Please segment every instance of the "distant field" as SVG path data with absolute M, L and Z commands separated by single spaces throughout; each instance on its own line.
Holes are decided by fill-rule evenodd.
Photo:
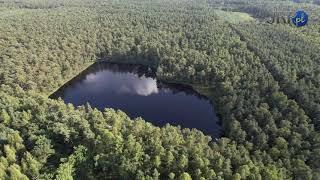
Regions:
M 218 16 L 219 18 L 220 16 L 220 19 L 224 20 L 230 23 L 236 23 L 250 21 L 254 20 L 255 19 L 248 14 L 249 13 L 239 12 L 233 12 L 229 11 L 231 12 L 220 10 L 216 10 L 215 12 Z

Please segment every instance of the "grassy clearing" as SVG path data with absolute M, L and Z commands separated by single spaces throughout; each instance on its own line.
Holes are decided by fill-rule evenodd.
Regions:
M 215 10 L 215 12 L 219 17 L 222 20 L 226 21 L 230 23 L 238 23 L 252 21 L 255 19 L 248 14 L 249 13 L 239 12 L 235 12 L 219 10 Z

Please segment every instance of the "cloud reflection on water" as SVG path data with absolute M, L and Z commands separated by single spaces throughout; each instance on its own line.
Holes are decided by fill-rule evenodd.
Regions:
M 90 91 L 96 92 L 100 92 L 102 90 L 106 90 L 119 94 L 128 94 L 144 96 L 148 96 L 154 94 L 158 94 L 159 92 L 156 79 L 155 79 L 148 77 L 143 76 L 141 77 L 133 73 L 117 73 L 117 74 L 107 71 L 102 71 L 95 74 L 91 74 L 87 75 L 85 80 L 84 83 L 88 84 L 88 87 L 90 87 Z M 102 82 L 102 79 L 104 83 L 99 83 Z
M 179 84 L 172 84 L 157 80 L 155 74 L 145 67 L 137 65 L 130 65 L 103 63 L 96 63 L 66 84 L 50 97 L 55 98 L 61 97 L 66 103 L 71 103 L 76 106 L 83 105 L 87 103 L 96 108 L 102 111 L 106 108 L 120 109 L 125 112 L 131 118 L 141 117 L 147 121 L 157 126 L 163 126 L 167 123 L 174 125 L 180 125 L 181 127 L 196 128 L 201 130 L 207 134 L 213 135 L 216 137 L 220 137 L 220 127 L 217 123 L 218 119 L 215 114 L 212 105 L 208 99 L 195 92 L 191 87 Z

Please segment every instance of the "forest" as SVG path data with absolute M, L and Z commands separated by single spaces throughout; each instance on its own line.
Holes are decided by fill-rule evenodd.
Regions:
M 262 6 L 251 6 L 254 0 L 107 0 L 0 0 L 0 179 L 56 179 L 60 180 L 79 179 L 177 179 L 181 180 L 198 179 L 228 179 L 232 180 L 249 179 L 256 180 L 260 179 L 275 180 L 279 179 L 316 180 L 320 178 L 320 24 L 315 23 L 299 28 L 283 24 L 267 25 L 257 20 L 272 15 L 274 8 L 285 8 L 271 0 L 264 1 Z M 199 130 L 167 125 L 163 127 L 157 127 L 140 118 L 130 119 L 124 112 L 107 108 L 103 111 L 99 111 L 88 104 L 78 107 L 48 97 L 54 91 L 98 59 L 108 59 L 117 63 L 141 64 L 156 68 L 157 78 L 171 82 L 179 82 L 192 85 L 212 100 L 219 115 L 224 133 L 222 138 L 207 137 Z M 289 1 L 280 1 L 290 8 L 304 7 L 311 12 L 320 14 L 320 7 L 316 1 L 295 2 Z

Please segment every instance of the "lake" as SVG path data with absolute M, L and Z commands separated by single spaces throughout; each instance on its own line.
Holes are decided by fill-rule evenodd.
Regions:
M 63 86 L 56 92 L 49 97 L 55 99 L 62 98 L 65 103 L 71 103 L 76 106 L 84 105 L 88 102 L 91 106 L 103 111 L 106 108 L 120 109 L 126 113 L 131 118 L 141 117 L 147 121 L 157 126 L 162 126 L 168 123 L 172 125 L 179 125 L 184 128 L 195 128 L 202 131 L 204 134 L 216 137 L 220 136 L 220 128 L 217 117 L 214 110 L 213 105 L 205 96 L 199 94 L 190 86 L 178 84 L 172 84 L 157 80 L 154 70 L 146 66 L 138 65 L 117 64 L 104 62 L 97 62 L 88 68 Z

